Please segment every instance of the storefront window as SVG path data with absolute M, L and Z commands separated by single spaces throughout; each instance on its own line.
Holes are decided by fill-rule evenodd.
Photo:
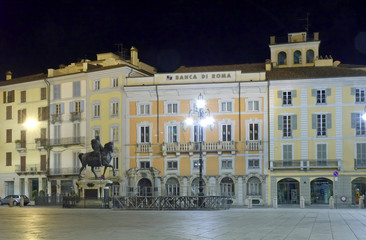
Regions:
M 278 203 L 281 204 L 298 204 L 299 202 L 299 197 L 300 193 L 299 188 L 299 183 L 297 180 L 293 179 L 284 179 L 280 181 L 279 181 L 277 185 L 278 193 Z
M 311 182 L 311 203 L 314 204 L 329 204 L 329 198 L 334 195 L 333 194 L 333 183 L 331 180 L 324 178 L 318 178 L 312 181 Z
M 359 199 L 362 195 L 366 194 L 366 178 L 364 177 L 359 177 L 352 181 L 352 204 L 359 204 Z

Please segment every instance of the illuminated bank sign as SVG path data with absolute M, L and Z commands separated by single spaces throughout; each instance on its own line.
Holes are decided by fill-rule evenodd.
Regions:
M 222 80 L 226 81 L 230 80 L 234 81 L 235 79 L 235 72 L 211 72 L 207 73 L 190 73 L 174 74 L 170 74 L 166 76 L 166 80 L 168 81 L 173 80 L 178 80 L 176 81 L 182 80 L 186 80 L 207 81 L 205 80 L 214 81 L 222 81 Z

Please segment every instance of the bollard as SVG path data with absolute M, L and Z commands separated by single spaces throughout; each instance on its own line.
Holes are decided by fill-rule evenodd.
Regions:
M 334 202 L 334 198 L 332 195 L 329 199 L 329 207 L 330 209 L 334 209 L 335 204 L 334 206 L 334 204 L 335 200 Z
M 300 198 L 300 208 L 303 208 L 301 209 L 305 208 L 305 199 L 302 195 Z
M 364 208 L 364 197 L 366 196 L 362 195 L 359 199 L 359 208 L 362 209 Z
M 278 204 L 277 197 L 273 198 L 273 208 L 278 208 Z
M 14 205 L 14 201 L 13 197 L 10 197 L 9 200 L 9 207 L 13 207 Z
M 24 198 L 25 197 L 21 196 L 19 201 L 19 205 L 20 207 L 24 207 Z
M 252 207 L 252 199 L 253 198 L 249 197 L 248 202 L 248 209 L 251 209 Z

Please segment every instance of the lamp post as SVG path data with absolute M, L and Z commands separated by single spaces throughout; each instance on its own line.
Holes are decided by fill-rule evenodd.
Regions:
M 198 202 L 199 206 L 202 206 L 202 197 L 204 196 L 203 187 L 202 169 L 203 167 L 203 151 L 202 147 L 203 143 L 203 128 L 214 123 L 213 119 L 210 115 L 209 109 L 206 108 L 206 103 L 201 93 L 200 93 L 196 102 L 196 108 L 198 109 L 191 109 L 189 118 L 184 121 L 188 125 L 193 125 L 194 123 L 198 124 L 198 128 L 199 152 L 199 161 L 198 165 L 199 169 L 199 200 Z M 198 121 L 194 121 L 192 117 L 192 113 L 196 113 L 197 111 L 198 117 Z

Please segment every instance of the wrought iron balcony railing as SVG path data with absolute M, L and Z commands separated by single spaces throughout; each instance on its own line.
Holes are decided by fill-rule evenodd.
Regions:
M 163 155 L 165 155 L 169 153 L 174 153 L 178 154 L 183 153 L 190 153 L 199 152 L 200 150 L 200 143 L 198 142 L 186 142 L 182 143 L 176 142 L 172 142 L 174 143 L 163 143 L 162 145 L 162 149 Z M 218 142 L 202 142 L 202 151 L 205 152 L 217 152 L 221 155 L 221 152 L 230 151 L 235 154 L 235 142 L 233 141 L 228 141 L 226 142 L 220 141 Z
M 86 143 L 85 142 L 85 137 L 69 137 L 67 138 L 62 138 L 50 139 L 50 146 L 74 145 L 78 145 Z
M 61 122 L 62 120 L 62 116 L 59 114 L 54 114 L 52 115 L 51 116 L 51 123 L 53 124 L 57 122 Z
M 292 169 L 300 170 L 321 169 L 336 169 L 340 170 L 341 168 L 341 160 L 339 159 L 334 159 L 314 160 L 305 159 L 303 160 L 289 160 L 291 161 L 280 160 L 270 161 L 270 169 L 273 170 L 277 170 L 282 169 L 280 170 Z
M 49 175 L 55 176 L 60 175 L 79 175 L 80 168 L 74 167 L 70 167 L 72 168 L 50 168 Z
M 73 121 L 71 122 L 76 121 L 80 121 L 81 119 L 81 113 L 79 112 L 71 112 L 70 115 L 70 121 Z
M 28 164 L 24 165 L 15 165 L 15 172 L 19 174 L 21 173 L 24 174 L 29 174 L 42 173 L 46 173 L 46 166 L 42 166 L 39 164 Z

